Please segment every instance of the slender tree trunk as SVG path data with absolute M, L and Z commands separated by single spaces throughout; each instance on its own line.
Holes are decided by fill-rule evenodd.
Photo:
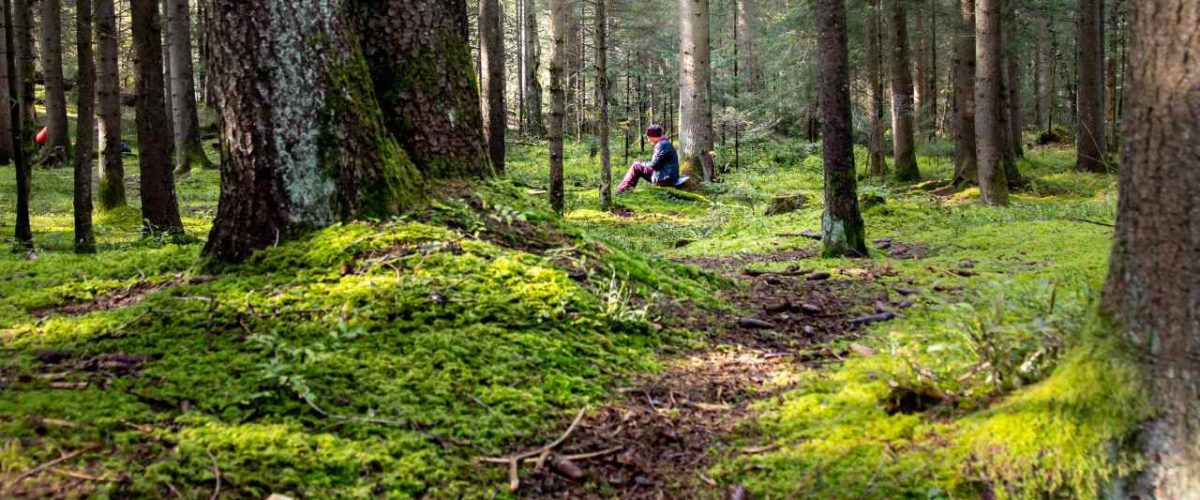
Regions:
M 867 0 L 867 46 L 866 59 L 868 83 L 871 95 L 870 112 L 870 131 L 868 153 L 868 171 L 872 177 L 882 178 L 886 176 L 887 168 L 885 156 L 885 127 L 883 122 L 885 114 L 885 96 L 882 69 L 882 57 L 881 28 L 883 12 L 882 7 L 882 0 Z
M 928 131 L 928 139 L 933 140 L 940 132 L 943 123 L 939 118 L 939 95 L 940 89 L 939 85 L 938 52 L 937 47 L 938 43 L 937 24 L 938 20 L 939 0 L 930 0 L 929 5 L 930 12 L 929 35 L 926 39 L 928 43 L 929 61 L 929 81 L 927 86 L 930 90 L 928 108 L 931 122 Z
M 359 32 L 366 33 L 360 40 L 388 128 L 408 153 L 418 168 L 432 178 L 487 177 L 492 173 L 488 160 L 479 95 L 472 66 L 465 0 L 349 0 L 352 17 Z
M 929 38 L 930 34 L 926 24 L 926 14 L 922 8 L 912 16 L 914 21 L 914 31 L 915 49 L 912 53 L 914 57 L 915 69 L 914 101 L 916 106 L 916 133 L 920 134 L 928 132 L 932 123 L 930 103 L 933 91 L 930 86 L 930 63 L 927 48 L 930 42 Z M 923 0 L 915 3 L 920 7 L 928 7 L 930 2 Z
M 45 82 L 44 87 L 48 134 L 43 151 L 43 163 L 52 166 L 65 165 L 69 157 L 70 141 L 68 129 L 65 87 L 64 82 L 62 56 L 61 15 L 61 0 L 41 0 L 41 30 L 42 68 Z
M 201 138 L 192 59 L 191 32 L 191 18 L 188 0 L 166 0 L 165 8 L 169 12 L 168 25 L 171 95 L 174 130 L 174 143 L 176 155 L 177 173 L 188 173 L 193 166 L 198 164 L 203 168 L 212 168 L 213 166 L 203 149 Z
M 1050 120 L 1051 97 L 1050 84 L 1052 67 L 1050 43 L 1051 34 L 1049 30 L 1048 13 L 1046 13 L 1044 3 L 1039 3 L 1040 9 L 1038 19 L 1035 24 L 1038 28 L 1039 36 L 1034 37 L 1035 48 L 1034 93 L 1036 125 L 1040 131 L 1048 128 Z
M 96 0 L 96 34 L 99 58 L 98 73 L 99 142 L 100 148 L 99 179 L 99 205 L 102 210 L 110 210 L 127 205 L 124 178 L 124 169 L 122 156 L 120 83 L 118 69 L 118 38 L 114 0 Z
M 542 109 L 542 98 L 543 90 L 539 79 L 540 75 L 540 48 L 537 19 L 537 0 L 522 0 L 524 7 L 524 30 L 523 42 L 526 59 L 524 67 L 525 101 L 525 112 L 527 123 L 527 133 L 535 137 L 541 137 L 546 133 Z
M 5 19 L 10 9 L 7 3 L 0 0 L 0 36 L 0 89 L 6 93 L 10 87 L 10 82 L 13 78 L 8 68 L 8 61 L 16 55 L 10 50 L 11 46 L 8 42 L 10 27 Z M 9 105 L 0 105 L 0 164 L 11 164 L 14 156 L 13 123 L 14 118 Z
M 754 92 L 762 89 L 763 79 L 763 72 L 759 64 L 758 45 L 758 39 L 756 31 L 757 21 L 757 8 L 756 3 L 762 0 L 736 0 L 735 6 L 737 19 L 735 29 L 737 33 L 737 46 L 739 62 L 739 73 L 744 76 L 745 90 Z
M 507 108 L 505 102 L 505 92 L 506 82 L 505 75 L 503 14 L 498 0 L 480 0 L 479 25 L 479 36 L 481 48 L 482 82 L 481 87 L 486 94 L 486 98 L 482 100 L 488 156 L 496 173 L 503 173 L 505 165 L 505 138 L 507 126 Z
M 713 147 L 712 117 L 709 102 L 709 94 L 711 73 L 710 60 L 710 35 L 709 0 L 679 0 L 681 29 L 679 118 L 681 174 L 695 180 L 702 179 L 707 182 L 713 181 L 715 173 L 715 164 L 711 154 Z
M 818 7 L 820 68 L 821 80 L 820 87 L 822 107 L 825 208 L 822 221 L 823 237 L 823 253 L 826 257 L 843 256 L 867 256 L 864 225 L 858 204 L 855 165 L 853 150 L 853 128 L 849 87 L 849 69 L 845 0 L 820 0 Z
M 896 178 L 901 181 L 913 181 L 921 179 L 915 155 L 914 128 L 914 105 L 912 73 L 908 37 L 906 0 L 890 0 L 892 19 L 892 35 L 891 39 L 893 50 L 892 82 L 894 137 L 894 165 Z
M 161 40 L 162 36 L 157 0 L 131 0 L 133 39 L 135 58 L 136 115 L 140 168 L 140 190 L 144 231 L 147 235 L 183 233 L 183 227 L 178 207 L 170 156 L 171 135 L 162 125 L 167 122 Z
M 1007 181 L 1010 187 L 1015 189 L 1024 183 L 1017 164 L 1017 159 L 1023 155 L 1021 144 L 1020 105 L 1020 80 L 1017 74 L 1018 69 L 1016 39 L 1016 0 L 1001 0 L 1001 55 L 1002 59 L 1001 104 L 1004 150 L 1003 155 Z
M 976 88 L 976 43 L 975 0 L 960 0 L 960 23 L 957 35 L 957 62 L 955 78 L 955 127 L 956 139 L 954 184 L 960 186 L 978 182 L 976 129 L 975 130 L 976 108 L 975 96 Z
M 599 135 L 601 166 L 601 173 L 600 192 L 602 208 L 607 209 L 612 206 L 612 175 L 610 141 L 609 106 L 610 81 L 608 75 L 608 34 L 606 0 L 596 0 L 596 35 L 596 52 L 595 59 L 596 63 L 599 116 Z
M 1200 46 L 1200 5 L 1191 0 L 1151 0 L 1130 2 L 1132 8 L 1130 53 L 1128 107 L 1124 117 L 1120 193 L 1115 240 L 1104 298 L 1105 309 L 1120 321 L 1128 338 L 1132 341 L 1159 411 L 1153 420 L 1144 423 L 1141 439 L 1148 465 L 1136 491 L 1127 492 L 1130 497 L 1173 499 L 1193 497 L 1200 488 L 1200 301 L 1197 296 L 1200 284 L 1200 177 L 1197 173 L 1200 157 L 1200 68 L 1195 59 Z
M 26 58 L 25 51 L 29 50 L 29 45 L 22 42 L 23 34 L 27 32 L 27 24 L 24 32 L 18 23 L 22 12 L 28 12 L 27 0 L 0 0 L 4 6 L 5 40 L 7 46 L 14 48 L 13 56 L 4 61 L 10 73 L 19 77 L 10 80 L 8 89 L 10 114 L 13 118 L 12 123 L 12 140 L 15 146 L 13 159 L 15 176 L 16 199 L 15 230 L 14 234 L 16 246 L 31 252 L 33 248 L 33 238 L 30 221 L 30 212 L 29 205 L 32 168 L 26 146 L 27 133 L 25 129 L 26 122 L 23 111 L 26 107 L 24 96 L 24 77 L 31 73 L 22 73 L 21 67 Z
M 26 140 L 32 140 L 33 135 L 37 133 L 38 123 L 35 104 L 35 71 L 34 14 L 31 0 L 13 0 L 13 32 L 14 42 L 12 46 L 17 57 L 15 74 L 21 87 L 21 98 L 23 106 L 24 133 L 30 137 L 18 140 L 18 144 L 24 144 Z
M 1077 168 L 1084 171 L 1101 172 L 1106 169 L 1106 157 L 1103 86 L 1104 78 L 1104 67 L 1102 0 L 1080 0 L 1077 22 L 1078 53 L 1077 130 Z
M 977 67 L 975 93 L 976 108 L 975 125 L 977 148 L 977 169 L 982 203 L 989 205 L 1006 205 L 1008 201 L 1008 184 L 1004 163 L 1004 136 L 1002 90 L 1001 15 L 1000 0 L 976 0 L 976 59 Z
M 563 149 L 563 132 L 565 115 L 566 95 L 564 87 L 564 72 L 567 66 L 567 34 L 570 0 L 549 0 L 551 20 L 550 32 L 552 52 L 549 70 L 550 76 L 550 105 L 549 124 L 550 204 L 555 211 L 562 212 L 564 208 Z
M 76 28 L 78 73 L 77 122 L 74 167 L 74 243 L 76 253 L 94 253 L 96 249 L 92 220 L 93 203 L 92 196 L 92 171 L 95 136 L 95 98 L 96 72 L 92 44 L 92 11 L 91 0 L 76 0 Z
M 160 16 L 162 27 L 162 38 L 160 46 L 162 50 L 162 59 L 165 113 L 166 120 L 163 124 L 169 138 L 168 147 L 168 155 L 173 165 L 177 161 L 175 144 L 176 132 L 176 115 L 174 107 L 174 101 L 173 90 L 171 86 L 171 65 L 170 48 L 172 41 L 170 34 L 171 27 L 170 10 L 167 5 L 167 0 L 159 0 Z

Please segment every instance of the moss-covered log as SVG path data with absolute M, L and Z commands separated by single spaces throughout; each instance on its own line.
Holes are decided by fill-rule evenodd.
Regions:
M 213 72 L 221 102 L 223 156 L 221 200 L 217 218 L 205 251 L 210 257 L 233 262 L 297 232 L 356 218 L 382 216 L 396 212 L 418 197 L 421 176 L 384 124 L 384 115 L 376 98 L 366 61 L 341 7 L 319 0 L 216 0 L 208 14 L 213 43 Z
M 466 0 L 347 0 L 350 17 L 358 33 L 380 105 L 385 111 L 385 124 L 424 174 L 438 178 L 490 175 L 480 102 L 468 37 Z

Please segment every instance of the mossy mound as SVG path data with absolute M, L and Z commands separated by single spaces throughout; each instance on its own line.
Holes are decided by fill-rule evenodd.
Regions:
M 619 376 L 656 368 L 655 354 L 664 346 L 688 339 L 687 333 L 648 328 L 656 293 L 701 300 L 718 282 L 691 268 L 647 260 L 583 235 L 507 184 L 496 182 L 396 222 L 344 224 L 259 253 L 245 264 L 207 275 L 196 259 L 197 244 L 137 250 L 142 262 L 106 270 L 101 259 L 54 254 L 34 262 L 11 261 L 26 277 L 6 281 L 0 365 L 0 483 L 58 455 L 88 449 L 63 467 L 115 481 L 94 483 L 101 495 L 149 497 L 210 495 L 219 470 L 223 495 L 261 498 L 275 492 L 299 497 L 426 496 L 481 496 L 503 480 L 503 470 L 473 465 L 472 456 L 500 453 L 539 440 L 581 407 L 598 402 Z M 129 293 L 121 308 L 89 311 L 96 298 Z M 31 492 L 63 478 L 49 472 L 20 484 Z M 47 308 L 55 311 L 39 321 L 32 313 Z

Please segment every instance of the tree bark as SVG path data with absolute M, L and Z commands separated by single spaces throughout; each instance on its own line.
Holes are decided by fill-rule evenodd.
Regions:
M 1035 36 L 1035 68 L 1034 75 L 1035 119 L 1038 130 L 1046 130 L 1050 127 L 1051 101 L 1051 95 L 1050 84 L 1053 70 L 1052 55 L 1049 39 L 1053 36 L 1049 29 L 1049 16 L 1045 9 L 1045 3 L 1040 3 L 1039 18 L 1036 22 L 1040 36 Z
M 386 127 L 384 117 L 359 40 L 387 37 L 387 33 L 369 30 L 355 34 L 343 9 L 322 0 L 212 0 L 207 15 L 213 43 L 212 74 L 221 96 L 221 130 L 224 147 L 221 202 L 204 254 L 222 261 L 241 261 L 253 252 L 304 231 L 361 217 L 382 217 L 395 213 L 420 195 L 421 175 Z M 428 53 L 393 53 L 389 68 L 409 57 L 428 57 Z M 469 71 L 469 54 L 458 54 Z M 374 29 L 387 30 L 386 23 L 374 25 Z
M 1009 130 L 1011 153 L 1016 158 L 1021 158 L 1024 154 L 1022 135 L 1023 126 L 1022 115 L 1021 92 L 1022 87 L 1020 50 L 1018 41 L 1020 13 L 1017 8 L 1017 0 L 1005 0 L 1006 16 L 1003 25 L 1005 36 L 1006 77 L 1008 130 Z M 1009 182 L 1014 181 L 1013 176 L 1009 175 Z
M 606 210 L 612 206 L 612 175 L 610 141 L 609 105 L 610 81 L 608 74 L 608 34 L 606 0 L 596 0 L 596 30 L 595 34 L 596 52 L 597 92 L 599 112 L 599 134 L 601 169 L 600 196 L 602 208 Z
M 118 38 L 114 0 L 96 0 L 96 34 L 99 58 L 97 87 L 98 91 L 100 159 L 99 166 L 99 205 L 102 210 L 110 210 L 127 205 L 124 178 L 124 169 L 121 148 L 121 107 L 118 53 Z
M 44 87 L 48 134 L 43 150 L 42 164 L 53 166 L 64 165 L 69 157 L 70 141 L 68 129 L 65 87 L 64 82 L 62 56 L 61 13 L 62 9 L 60 0 L 41 0 L 41 31 L 42 69 L 45 82 Z
M 14 53 L 10 50 L 11 46 L 8 42 L 10 27 L 4 19 L 8 15 L 9 7 L 7 3 L 0 0 L 0 89 L 6 93 L 10 87 L 10 82 L 13 78 L 9 71 L 7 62 L 14 57 Z M 13 123 L 13 115 L 9 105 L 0 105 L 0 164 L 11 164 L 14 156 Z
M 133 43 L 135 55 L 136 123 L 139 143 L 140 187 L 144 233 L 148 235 L 184 233 L 178 206 L 170 156 L 171 135 L 162 125 L 167 121 L 161 39 L 161 25 L 157 0 L 131 0 Z
M 1142 443 L 1148 463 L 1138 491 L 1129 493 L 1144 498 L 1191 498 L 1200 488 L 1200 269 L 1200 174 L 1200 112 L 1200 66 L 1194 61 L 1200 48 L 1200 5 L 1192 0 L 1150 0 L 1132 2 L 1130 61 L 1137 61 L 1128 67 L 1128 106 L 1124 115 L 1117 226 L 1104 300 L 1105 309 L 1118 319 L 1135 348 L 1159 412 L 1143 426 Z
M 821 0 L 818 4 L 820 70 L 821 77 L 820 91 L 823 120 L 823 150 L 825 189 L 825 207 L 822 221 L 823 237 L 823 255 L 827 257 L 844 256 L 863 257 L 867 255 L 864 225 L 858 206 L 855 165 L 853 151 L 853 129 L 849 88 L 849 69 L 845 0 Z
M 191 18 L 188 0 L 166 0 L 165 9 L 169 13 L 168 26 L 170 65 L 170 82 L 173 119 L 177 174 L 187 173 L 196 165 L 206 168 L 213 168 L 212 164 L 204 151 L 201 139 L 192 57 L 191 32 Z
M 694 180 L 714 181 L 715 165 L 711 152 L 713 148 L 712 116 L 709 101 L 711 71 L 710 62 L 710 33 L 709 0 L 679 0 L 681 25 L 679 117 L 681 174 Z
M 549 70 L 550 78 L 550 105 L 548 138 L 549 142 L 550 186 L 549 194 L 551 207 L 558 212 L 562 212 L 564 208 L 563 163 L 563 132 L 565 117 L 566 95 L 564 87 L 564 80 L 568 54 L 566 41 L 570 6 L 569 0 L 549 0 L 551 20 L 550 32 L 552 52 Z
M 978 183 L 977 150 L 975 122 L 976 117 L 975 82 L 977 68 L 976 61 L 976 43 L 975 0 L 960 0 L 960 23 L 957 35 L 957 42 L 955 84 L 955 165 L 954 184 L 959 186 Z
M 543 90 L 539 79 L 540 75 L 540 48 L 537 19 L 537 0 L 522 0 L 524 7 L 524 35 L 522 39 L 522 49 L 525 57 L 523 67 L 524 72 L 526 132 L 534 137 L 541 137 L 546 133 L 542 110 L 543 102 L 542 98 Z
M 5 61 L 10 73 L 19 77 L 10 80 L 8 89 L 10 114 L 13 118 L 12 123 L 12 140 L 15 146 L 13 161 L 14 165 L 16 197 L 15 229 L 14 234 L 16 246 L 32 251 L 33 245 L 29 205 L 32 168 L 26 147 L 26 122 L 23 111 L 27 108 L 24 98 L 24 77 L 30 73 L 21 73 L 21 67 L 26 58 L 25 51 L 30 49 L 27 43 L 20 43 L 23 33 L 21 27 L 17 24 L 22 12 L 28 12 L 27 0 L 0 0 L 4 6 L 5 40 L 7 45 L 14 48 L 13 56 Z
M 481 108 L 469 45 L 466 0 L 347 0 L 356 31 L 364 34 L 360 41 L 388 129 L 410 156 L 419 169 L 431 178 L 487 177 L 492 173 L 488 160 Z
M 915 155 L 914 128 L 914 97 L 913 80 L 908 37 L 906 0 L 890 0 L 892 19 L 891 27 L 892 33 L 891 41 L 893 46 L 892 73 L 894 165 L 896 178 L 901 181 L 913 181 L 921 179 Z
M 873 177 L 882 178 L 886 176 L 887 168 L 885 156 L 885 127 L 883 122 L 885 114 L 885 98 L 882 68 L 882 53 L 881 32 L 882 0 L 867 0 L 867 46 L 866 59 L 868 83 L 870 90 L 870 131 L 868 149 L 868 172 Z
M 737 46 L 739 62 L 739 74 L 744 76 L 743 80 L 745 83 L 744 90 L 754 92 L 762 89 L 763 79 L 763 73 L 759 64 L 758 49 L 758 38 L 756 33 L 757 19 L 757 10 L 756 3 L 760 0 L 736 0 L 737 22 L 734 28 L 737 32 Z
M 21 86 L 22 114 L 25 126 L 24 131 L 28 138 L 22 138 L 16 142 L 20 145 L 31 139 L 36 132 L 37 120 L 35 102 L 35 47 L 33 31 L 33 22 L 34 18 L 31 0 L 13 0 L 12 24 L 14 41 L 12 45 L 16 59 L 16 69 L 13 73 Z
M 1002 92 L 1002 55 L 1001 51 L 1000 0 L 976 0 L 976 73 L 975 96 L 976 106 L 975 127 L 977 146 L 977 165 L 981 202 L 988 205 L 1008 205 L 1008 184 L 1004 163 L 1004 130 Z
M 96 72 L 92 44 L 92 11 L 91 0 L 76 0 L 76 35 L 78 68 L 77 99 L 77 121 L 74 166 L 74 243 L 76 253 L 94 253 L 96 249 L 92 218 L 93 205 L 92 194 L 92 169 L 95 138 L 95 98 Z
M 505 74 L 503 14 L 498 0 L 479 0 L 479 38 L 481 58 L 481 89 L 486 95 L 482 102 L 482 111 L 485 127 L 488 155 L 495 172 L 500 173 L 504 172 L 505 154 L 505 138 L 507 126 L 507 110 L 505 102 Z
M 928 132 L 932 123 L 930 109 L 930 102 L 933 92 L 930 86 L 930 62 L 927 48 L 930 44 L 929 33 L 926 24 L 926 13 L 920 8 L 913 16 L 914 24 L 914 30 L 915 50 L 912 51 L 915 65 L 914 98 L 916 109 L 916 120 L 915 131 L 919 134 Z M 915 2 L 920 7 L 928 7 L 928 1 Z
M 164 98 L 166 120 L 162 125 L 166 130 L 169 138 L 168 145 L 168 155 L 173 165 L 176 160 L 176 150 L 174 141 L 176 137 L 175 115 L 173 95 L 171 84 L 171 67 L 170 46 L 172 42 L 170 35 L 171 24 L 170 19 L 170 12 L 167 6 L 167 0 L 159 0 L 160 18 L 162 25 L 162 38 L 160 46 L 162 51 Z
M 1106 170 L 1106 154 L 1103 87 L 1104 83 L 1104 67 L 1102 0 L 1080 0 L 1077 22 L 1078 59 L 1077 122 L 1077 168 L 1084 171 L 1101 172 Z

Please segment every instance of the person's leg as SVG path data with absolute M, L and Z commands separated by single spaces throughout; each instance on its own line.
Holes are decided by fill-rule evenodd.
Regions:
M 634 162 L 624 178 L 617 188 L 617 195 L 636 187 L 640 179 L 644 179 L 648 181 L 652 178 L 653 170 L 645 165 L 641 162 Z

